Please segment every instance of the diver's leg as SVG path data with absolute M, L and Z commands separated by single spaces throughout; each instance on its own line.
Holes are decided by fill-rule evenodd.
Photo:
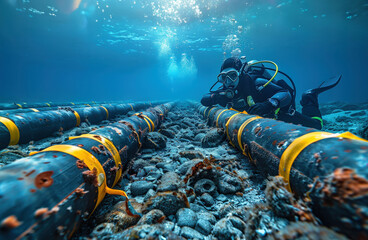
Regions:
M 295 111 L 291 113 L 287 113 L 281 114 L 279 115 L 278 120 L 284 121 L 290 123 L 298 125 L 302 125 L 306 127 L 314 128 L 319 130 L 322 129 L 323 125 L 322 118 L 319 118 L 311 117 L 307 115 L 305 115 L 296 111 Z

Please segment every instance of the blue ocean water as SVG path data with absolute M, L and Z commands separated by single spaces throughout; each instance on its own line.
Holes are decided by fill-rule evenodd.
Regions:
M 322 102 L 336 101 L 355 102 L 367 101 L 368 77 L 366 73 L 368 53 L 368 0 L 167 0 L 0 0 L 0 102 L 27 101 L 88 101 L 186 99 L 199 100 L 215 81 L 224 57 L 237 56 L 246 56 L 248 60 L 271 60 L 276 62 L 280 68 L 294 79 L 299 93 L 309 88 L 313 88 L 333 76 L 343 74 L 343 81 L 334 89 L 320 96 Z

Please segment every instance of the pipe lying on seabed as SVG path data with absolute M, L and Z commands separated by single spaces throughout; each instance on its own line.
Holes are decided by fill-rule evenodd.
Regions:
M 74 107 L 77 105 L 83 105 L 88 106 L 105 104 L 109 104 L 112 102 L 100 102 L 90 101 L 88 102 L 75 102 L 77 103 L 71 102 L 61 102 L 57 103 L 51 102 L 31 103 L 22 103 L 24 102 L 19 103 L 13 102 L 15 103 L 0 103 L 0 110 L 8 110 L 25 109 L 34 108 L 40 110 L 38 109 L 44 108 L 63 107 L 70 106 Z M 113 103 L 116 104 L 117 102 Z M 121 103 L 122 102 L 118 103 L 121 104 Z
M 74 137 L 62 144 L 52 146 L 31 156 L 20 159 L 0 169 L 0 239 L 18 239 L 22 238 L 49 239 L 71 237 L 80 224 L 82 219 L 88 218 L 103 199 L 106 193 L 126 196 L 123 191 L 111 189 L 119 180 L 123 170 L 131 158 L 140 148 L 142 139 L 148 131 L 153 131 L 160 126 L 164 116 L 172 106 L 170 102 L 137 114 L 118 122 L 91 132 L 85 135 Z M 127 203 L 127 213 L 130 210 Z
M 0 150 L 5 148 L 10 145 L 22 144 L 27 143 L 33 140 L 39 140 L 43 138 L 48 137 L 54 132 L 67 130 L 79 126 L 81 122 L 87 121 L 91 124 L 96 124 L 104 120 L 112 119 L 118 115 L 126 114 L 130 111 L 143 109 L 151 106 L 151 103 L 133 103 L 131 104 L 106 104 L 96 107 L 74 108 L 62 109 L 54 111 L 33 112 L 20 114 L 10 115 L 6 117 L 0 117 Z
M 243 152 L 263 173 L 273 176 L 281 175 L 288 184 L 288 190 L 293 192 L 299 196 L 303 196 L 312 201 L 314 213 L 322 220 L 325 225 L 332 227 L 352 238 L 367 239 L 368 235 L 368 142 L 348 132 L 340 134 L 334 134 L 270 119 L 263 118 L 234 110 L 217 107 L 206 107 L 199 105 L 198 109 L 199 113 L 208 120 L 209 125 L 225 129 L 229 143 Z

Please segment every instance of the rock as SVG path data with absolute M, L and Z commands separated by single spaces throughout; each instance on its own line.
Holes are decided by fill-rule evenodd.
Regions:
M 179 166 L 178 170 L 177 170 L 179 174 L 183 175 L 187 174 L 187 173 L 191 168 L 197 164 L 198 163 L 203 161 L 199 159 L 192 159 L 194 160 L 184 162 L 184 163 Z
M 195 159 L 204 159 L 204 158 L 203 154 L 199 151 L 193 150 L 186 150 L 188 151 L 183 151 L 179 152 L 180 156 L 183 157 L 190 159 L 190 160 Z
M 212 224 L 208 221 L 203 219 L 199 219 L 197 222 L 196 227 L 195 225 L 195 230 L 199 231 L 198 232 L 207 236 L 210 234 L 213 228 Z
M 188 208 L 182 208 L 178 210 L 176 214 L 177 221 L 177 225 L 181 227 L 184 226 L 186 226 L 194 228 L 196 224 L 198 219 L 196 213 L 192 210 Z
M 244 238 L 243 233 L 243 232 L 245 228 L 245 223 L 240 219 L 236 217 L 232 216 L 230 217 L 221 219 L 221 220 L 217 222 L 213 229 L 212 233 L 214 237 L 218 238 L 220 240 L 235 239 Z M 242 222 L 242 229 L 238 229 L 237 227 L 239 227 L 237 223 Z M 236 226 L 235 227 L 232 220 L 234 220 Z M 236 218 L 237 219 L 232 219 L 232 218 Z
M 234 194 L 242 189 L 240 178 L 239 180 L 238 178 L 225 174 L 221 176 L 218 183 L 218 188 L 220 193 L 227 194 Z
M 205 135 L 204 133 L 200 133 L 198 134 L 194 137 L 194 141 L 199 142 L 201 142 Z
M 165 136 L 172 139 L 173 138 L 175 137 L 175 132 L 169 129 L 160 129 L 159 132 L 160 133 Z
M 220 129 L 211 129 L 202 139 L 202 147 L 205 148 L 210 148 L 219 146 L 225 139 L 226 137 L 224 131 Z
M 359 135 L 363 138 L 368 140 L 368 121 L 365 121 L 364 123 L 359 126 L 357 130 Z
M 283 228 L 278 231 L 274 231 L 269 235 L 268 239 L 272 240 L 281 239 L 289 240 L 294 239 L 314 239 L 327 240 L 331 239 L 338 240 L 346 240 L 346 237 L 337 233 L 330 229 L 322 226 L 317 226 L 311 223 L 303 222 L 293 222 L 284 228 Z
M 216 198 L 216 200 L 221 201 L 223 202 L 228 200 L 226 196 L 223 194 L 219 194 Z
M 198 214 L 197 215 L 198 219 L 202 219 L 207 221 L 211 223 L 213 226 L 216 222 L 216 217 L 212 214 L 210 212 L 204 211 L 200 211 L 196 213 Z
M 149 132 L 147 135 L 146 139 L 144 143 L 144 147 L 147 148 L 158 149 L 162 149 L 166 147 L 166 143 L 167 139 L 165 136 L 158 132 Z
M 140 170 L 147 166 L 149 166 L 149 165 L 148 161 L 142 159 L 138 159 L 136 160 L 135 160 L 131 168 L 131 172 L 136 173 L 140 172 L 138 171 Z
M 174 191 L 178 190 L 179 186 L 182 181 L 179 177 L 175 172 L 166 172 L 161 178 L 161 182 L 158 187 L 157 190 L 157 191 L 161 192 L 168 191 Z
M 197 204 L 193 203 L 194 204 L 190 204 L 191 211 L 192 210 L 195 212 L 205 211 L 205 208 Z
M 154 187 L 154 184 L 150 182 L 144 181 L 135 181 L 137 182 L 133 182 L 130 187 L 131 194 L 134 196 L 144 195 L 145 194 L 151 189 Z
M 144 198 L 145 203 L 150 197 L 151 197 L 155 196 L 156 192 L 152 189 L 149 189 Z
M 217 190 L 217 188 L 214 182 L 208 179 L 201 179 L 195 183 L 194 188 L 197 195 L 201 195 L 205 193 L 207 193 L 213 196 L 216 194 Z
M 111 223 L 115 225 L 120 229 L 123 230 L 129 227 L 134 225 L 138 222 L 139 218 L 131 216 L 129 216 L 126 212 L 125 201 L 120 201 L 114 205 L 110 211 L 99 220 L 101 222 L 107 222 Z M 135 199 L 130 199 L 130 203 L 131 203 L 133 208 L 138 212 L 142 212 L 142 205 L 138 203 Z
M 350 114 L 351 117 L 363 116 L 366 115 L 366 111 L 360 111 Z
M 116 234 L 112 236 L 112 239 L 132 239 L 130 240 L 137 239 L 159 239 L 174 240 L 178 239 L 179 240 L 184 240 L 181 236 L 177 235 L 174 231 L 168 230 L 163 225 L 159 224 L 155 224 L 151 225 L 146 224 L 144 225 L 138 225 L 130 228 L 120 233 Z
M 340 116 L 336 117 L 335 121 L 338 122 L 347 122 L 351 120 L 351 119 L 346 116 Z
M 103 237 L 109 236 L 118 232 L 119 230 L 119 228 L 112 223 L 103 223 L 94 228 L 94 229 L 91 234 L 93 238 L 94 237 L 98 239 L 100 239 Z
M 151 224 L 160 223 L 165 219 L 165 215 L 164 214 L 161 210 L 155 209 L 152 210 L 146 214 L 138 221 L 137 225 Z
M 205 238 L 204 237 L 202 234 L 195 230 L 189 227 L 186 227 L 186 226 L 181 229 L 181 236 L 185 237 L 187 239 L 197 239 L 201 240 Z
M 154 196 L 148 199 L 148 200 L 145 205 L 145 211 L 149 211 L 153 209 L 158 209 L 162 211 L 166 216 L 174 215 L 179 209 L 184 208 L 189 208 L 190 206 L 186 196 L 184 193 L 178 192 L 169 191 L 167 192 L 160 192 L 158 193 Z
M 200 198 L 200 199 L 204 204 L 205 206 L 209 207 L 215 204 L 215 202 L 213 198 L 210 194 L 206 193 L 204 193 Z

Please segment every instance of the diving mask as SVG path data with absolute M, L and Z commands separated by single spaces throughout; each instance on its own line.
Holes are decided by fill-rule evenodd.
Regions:
M 218 82 L 222 83 L 226 88 L 232 87 L 236 87 L 238 85 L 239 79 L 239 73 L 236 69 L 232 68 L 228 68 L 230 69 L 224 69 L 217 77 Z

